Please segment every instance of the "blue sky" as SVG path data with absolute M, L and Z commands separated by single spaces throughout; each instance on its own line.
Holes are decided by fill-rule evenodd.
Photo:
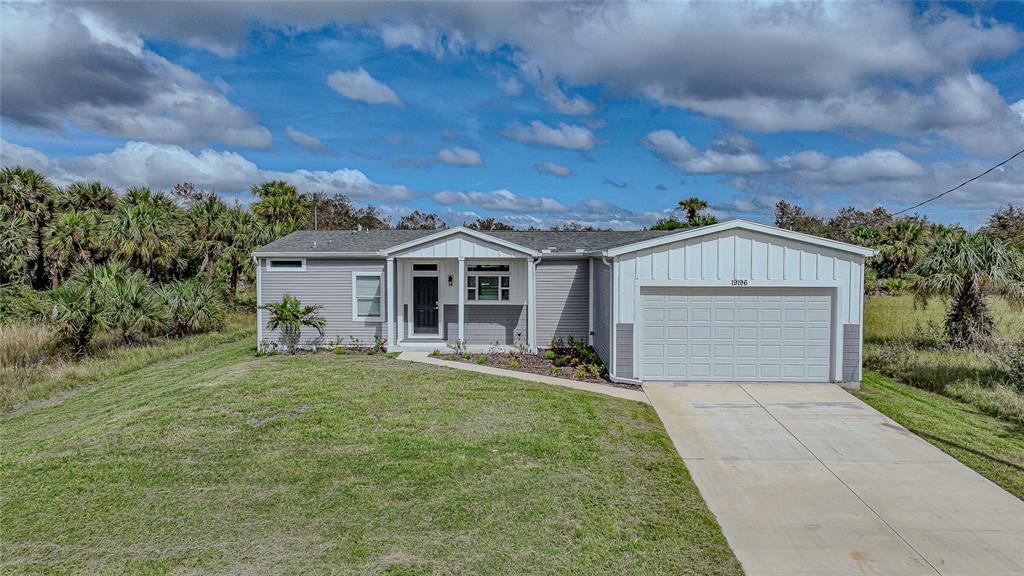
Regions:
M 772 204 L 783 198 L 823 215 L 843 206 L 902 208 L 951 186 L 1024 147 L 1024 14 L 1019 5 L 853 4 L 372 4 L 4 4 L 1 112 L 2 163 L 32 165 L 60 183 L 95 177 L 121 188 L 140 184 L 164 189 L 185 180 L 247 202 L 247 186 L 266 178 L 285 178 L 306 191 L 345 192 L 360 204 L 373 203 L 395 218 L 413 209 L 436 211 L 453 224 L 491 215 L 518 225 L 549 225 L 572 220 L 618 228 L 647 226 L 685 196 L 708 199 L 718 217 L 771 221 Z M 1014 164 L 920 212 L 936 220 L 976 225 L 992 210 L 1009 202 L 1024 203 L 1024 169 Z

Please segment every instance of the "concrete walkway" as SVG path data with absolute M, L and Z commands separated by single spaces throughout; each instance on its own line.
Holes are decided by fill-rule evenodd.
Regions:
M 764 384 L 645 384 L 646 391 L 701 492 L 749 576 L 778 575 L 869 575 L 1024 576 L 1024 503 L 838 387 L 824 384 Z
M 398 357 L 399 359 L 492 375 L 508 377 L 529 381 L 570 388 L 646 403 L 650 402 L 642 390 L 623 388 L 607 384 L 592 383 L 492 367 L 440 359 L 430 356 L 428 352 L 414 351 L 404 351 Z

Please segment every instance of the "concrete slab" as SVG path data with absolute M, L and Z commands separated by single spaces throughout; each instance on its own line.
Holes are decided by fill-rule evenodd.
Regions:
M 645 384 L 645 390 L 748 575 L 940 574 L 944 576 L 1024 574 L 1024 503 L 836 386 L 815 384 L 657 384 Z
M 576 389 L 649 404 L 648 398 L 642 390 L 620 387 L 609 384 L 602 384 L 578 381 L 561 378 L 478 365 L 439 359 L 431 356 L 429 352 L 421 351 L 404 351 L 397 357 L 402 360 L 411 361 L 454 369 L 512 378 L 528 381 Z

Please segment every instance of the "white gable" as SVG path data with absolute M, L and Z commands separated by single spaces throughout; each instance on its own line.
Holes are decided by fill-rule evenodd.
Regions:
M 393 256 L 404 257 L 431 258 L 523 258 L 529 254 L 477 238 L 460 232 L 415 245 L 394 253 Z

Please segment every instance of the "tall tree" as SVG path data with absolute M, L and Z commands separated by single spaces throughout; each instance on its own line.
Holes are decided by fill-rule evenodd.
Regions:
M 6 205 L 0 204 L 0 285 L 25 282 L 29 281 L 31 274 L 31 268 L 36 256 L 37 245 L 34 239 L 34 231 L 24 215 L 13 213 Z
M 984 230 L 1000 238 L 1005 242 L 1024 250 L 1024 209 L 1011 204 L 998 210 L 989 216 Z
M 202 259 L 201 268 L 206 270 L 208 282 L 212 282 L 214 278 L 215 264 L 229 236 L 226 219 L 227 208 L 215 193 L 206 193 L 203 198 L 191 206 L 187 211 L 187 215 L 190 226 L 190 237 Z
M 48 272 L 44 250 L 44 230 L 48 225 L 53 212 L 57 192 L 57 188 L 41 174 L 32 169 L 17 166 L 5 168 L 0 172 L 0 203 L 7 204 L 13 214 L 20 214 L 32 231 L 34 261 L 32 265 L 33 284 L 38 290 L 49 286 Z
M 950 233 L 938 237 L 923 253 L 914 270 L 912 285 L 917 302 L 924 303 L 932 296 L 941 296 L 950 298 L 945 321 L 946 336 L 951 346 L 960 348 L 977 346 L 991 336 L 994 328 L 994 321 L 985 301 L 986 295 L 1002 295 L 1014 306 L 1018 307 L 1024 304 L 1024 260 L 1018 252 L 993 235 L 985 233 Z
M 54 285 L 67 279 L 76 268 L 95 262 L 98 248 L 97 239 L 100 217 L 98 210 L 92 209 L 77 209 L 72 207 L 58 212 L 44 232 L 44 248 L 47 259 L 50 263 L 52 279 Z
M 890 224 L 883 232 L 877 246 L 882 265 L 889 277 L 899 278 L 918 261 L 924 248 L 925 229 L 917 223 L 909 220 L 902 220 Z
M 435 213 L 427 213 L 416 210 L 401 217 L 395 229 L 406 230 L 443 230 L 447 228 L 447 224 L 443 221 L 441 217 Z
M 330 197 L 320 197 L 316 200 L 317 206 L 317 229 L 324 230 L 351 230 L 359 228 L 366 229 L 379 229 L 388 228 L 388 222 L 372 205 L 362 208 L 356 207 L 346 195 L 337 194 Z
M 705 201 L 696 197 L 691 197 L 678 201 L 678 209 L 685 213 L 687 221 L 692 221 L 701 212 L 709 207 L 709 204 Z
M 775 226 L 790 230 L 824 237 L 828 235 L 828 228 L 823 219 L 818 217 L 807 214 L 805 210 L 797 205 L 781 200 L 775 205 Z
M 308 197 L 301 196 L 295 186 L 283 181 L 268 181 L 251 187 L 251 192 L 258 200 L 251 205 L 252 212 L 264 222 L 281 231 L 289 232 L 309 227 L 311 222 L 311 209 Z
M 109 213 L 116 206 L 117 196 L 113 189 L 96 180 L 92 182 L 77 182 L 70 185 L 58 194 L 56 205 L 58 210 L 65 210 L 72 209 L 80 211 L 89 210 L 96 210 L 102 213 Z
M 511 231 L 515 229 L 514 227 L 496 219 L 493 217 L 489 217 L 485 218 L 478 218 L 473 222 L 464 225 L 468 228 L 481 231 Z
M 244 210 L 239 207 L 235 207 L 227 210 L 224 221 L 225 225 L 226 240 L 224 244 L 222 257 L 227 261 L 229 269 L 229 292 L 232 298 L 235 296 L 241 276 L 252 270 L 251 252 L 257 247 L 270 241 L 269 233 L 266 227 L 253 216 L 251 212 Z
M 133 268 L 141 271 L 153 280 L 165 280 L 173 277 L 175 273 L 184 269 L 187 263 L 187 250 L 188 240 L 182 211 L 168 197 L 145 188 L 134 188 L 128 190 L 119 200 L 116 208 L 104 223 L 102 235 L 111 254 Z

